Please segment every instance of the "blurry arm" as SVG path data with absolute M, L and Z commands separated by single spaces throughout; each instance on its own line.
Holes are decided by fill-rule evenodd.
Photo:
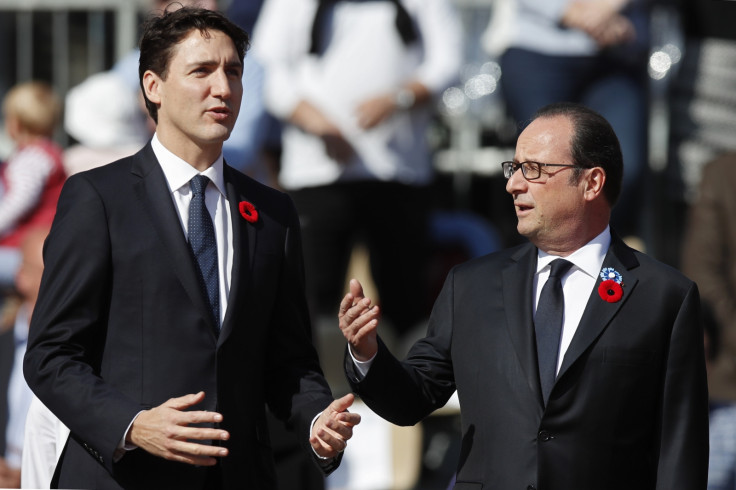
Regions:
M 40 197 L 47 179 L 53 168 L 53 164 L 50 158 L 44 153 L 37 151 L 23 151 L 6 163 L 7 167 L 5 175 L 7 180 L 7 185 L 4 193 L 0 199 L 0 237 L 13 229 L 21 218 L 34 208 Z
M 300 85 L 299 73 L 302 60 L 306 57 L 310 44 L 311 23 L 316 10 L 316 2 L 308 2 L 289 0 L 265 0 L 254 29 L 252 54 L 264 68 L 263 96 L 266 108 L 276 117 L 282 120 L 288 120 L 296 110 L 298 103 L 304 99 L 303 89 Z M 289 11 L 289 16 L 283 13 Z
M 441 93 L 458 79 L 462 58 L 462 29 L 458 13 L 453 3 L 446 0 L 423 0 L 419 2 L 406 2 L 406 8 L 414 19 L 423 48 L 423 59 L 411 77 L 401 86 L 392 91 L 365 100 L 357 106 L 358 124 L 365 129 L 371 128 L 386 120 L 397 111 L 422 105 Z
M 628 0 L 595 0 L 591 1 L 581 0 L 574 0 L 567 5 L 560 20 L 561 25 L 570 28 L 577 29 L 586 33 L 601 47 L 619 44 L 633 39 L 635 35 L 633 23 L 619 12 L 628 4 Z

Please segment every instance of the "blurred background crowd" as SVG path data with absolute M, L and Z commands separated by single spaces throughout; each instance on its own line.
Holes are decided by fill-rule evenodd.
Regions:
M 711 489 L 734 488 L 736 481 L 736 270 L 736 44 L 736 0 L 222 0 L 180 1 L 223 11 L 251 35 L 251 49 L 245 59 L 243 102 L 237 124 L 223 151 L 229 165 L 293 196 L 302 222 L 308 297 L 323 368 L 337 396 L 348 390 L 341 368 L 344 345 L 335 314 L 348 276 L 358 276 L 380 302 L 388 325 L 382 333 L 398 352 L 420 335 L 444 276 L 455 263 L 519 243 L 513 206 L 504 189 L 501 161 L 513 159 L 515 139 L 535 110 L 554 101 L 576 101 L 595 109 L 610 121 L 621 141 L 625 164 L 624 191 L 612 219 L 612 228 L 630 244 L 681 270 L 698 282 L 704 305 L 712 413 Z M 0 0 L 0 92 L 3 130 L 0 143 L 0 487 L 19 486 L 24 415 L 32 398 L 18 370 L 41 269 L 39 246 L 50 225 L 59 192 L 66 176 L 130 155 L 145 145 L 154 130 L 141 101 L 136 43 L 142 19 L 170 3 L 151 0 Z M 273 444 L 284 488 L 403 489 L 447 489 L 459 454 L 458 408 L 451 404 L 415 428 L 394 428 L 366 413 L 340 469 L 325 481 L 302 461 L 285 428 L 274 423 Z

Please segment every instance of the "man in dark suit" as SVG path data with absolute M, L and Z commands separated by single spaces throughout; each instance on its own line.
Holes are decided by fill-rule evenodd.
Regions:
M 455 489 L 621 490 L 701 490 L 706 488 L 708 451 L 708 406 L 698 292 L 695 284 L 680 273 L 626 246 L 608 227 L 610 212 L 620 191 L 623 164 L 617 139 L 609 124 L 598 114 L 581 106 L 564 103 L 543 107 L 518 139 L 514 161 L 502 164 L 518 217 L 518 231 L 532 242 L 459 265 L 450 273 L 434 306 L 426 337 L 417 342 L 403 362 L 393 357 L 376 335 L 379 307 L 372 307 L 355 279 L 340 307 L 340 326 L 350 345 L 345 367 L 353 388 L 374 411 L 398 425 L 413 425 L 443 405 L 457 388 L 462 416 L 462 446 Z
M 222 145 L 235 123 L 242 96 L 242 64 L 248 36 L 218 12 L 183 7 L 150 20 L 142 35 L 139 73 L 147 107 L 157 126 L 153 141 L 133 156 L 72 177 L 65 186 L 45 249 L 45 268 L 39 300 L 33 317 L 24 374 L 35 393 L 72 432 L 56 472 L 60 488 L 130 489 L 163 488 L 275 488 L 275 475 L 265 416 L 266 404 L 280 419 L 290 421 L 325 472 L 335 468 L 360 416 L 346 412 L 353 395 L 333 401 L 311 342 L 305 295 L 298 219 L 287 196 L 257 183 L 228 167 L 222 160 Z

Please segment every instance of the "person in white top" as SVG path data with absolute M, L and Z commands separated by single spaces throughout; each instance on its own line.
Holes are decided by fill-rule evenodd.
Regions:
M 458 78 L 462 59 L 460 22 L 451 0 L 324 1 L 316 0 L 266 0 L 254 30 L 253 53 L 265 67 L 264 97 L 267 109 L 285 123 L 279 183 L 294 198 L 303 228 L 308 295 L 314 315 L 333 315 L 334 303 L 340 299 L 348 257 L 358 235 L 369 249 L 372 272 L 388 318 L 395 325 L 410 326 L 426 317 L 426 296 L 408 283 L 422 271 L 427 243 L 425 224 L 429 203 L 427 188 L 432 179 L 432 162 L 426 134 L 433 110 L 432 101 Z

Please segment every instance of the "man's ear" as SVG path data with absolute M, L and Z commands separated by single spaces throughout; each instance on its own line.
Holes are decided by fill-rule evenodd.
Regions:
M 606 179 L 606 174 L 603 168 L 599 167 L 594 167 L 586 171 L 584 178 L 584 195 L 586 200 L 591 201 L 602 195 L 604 186 Z
M 143 76 L 143 81 L 142 85 L 146 96 L 148 100 L 155 104 L 159 105 L 161 102 L 161 97 L 159 91 L 161 87 L 161 78 L 156 74 L 150 70 L 147 70 Z

